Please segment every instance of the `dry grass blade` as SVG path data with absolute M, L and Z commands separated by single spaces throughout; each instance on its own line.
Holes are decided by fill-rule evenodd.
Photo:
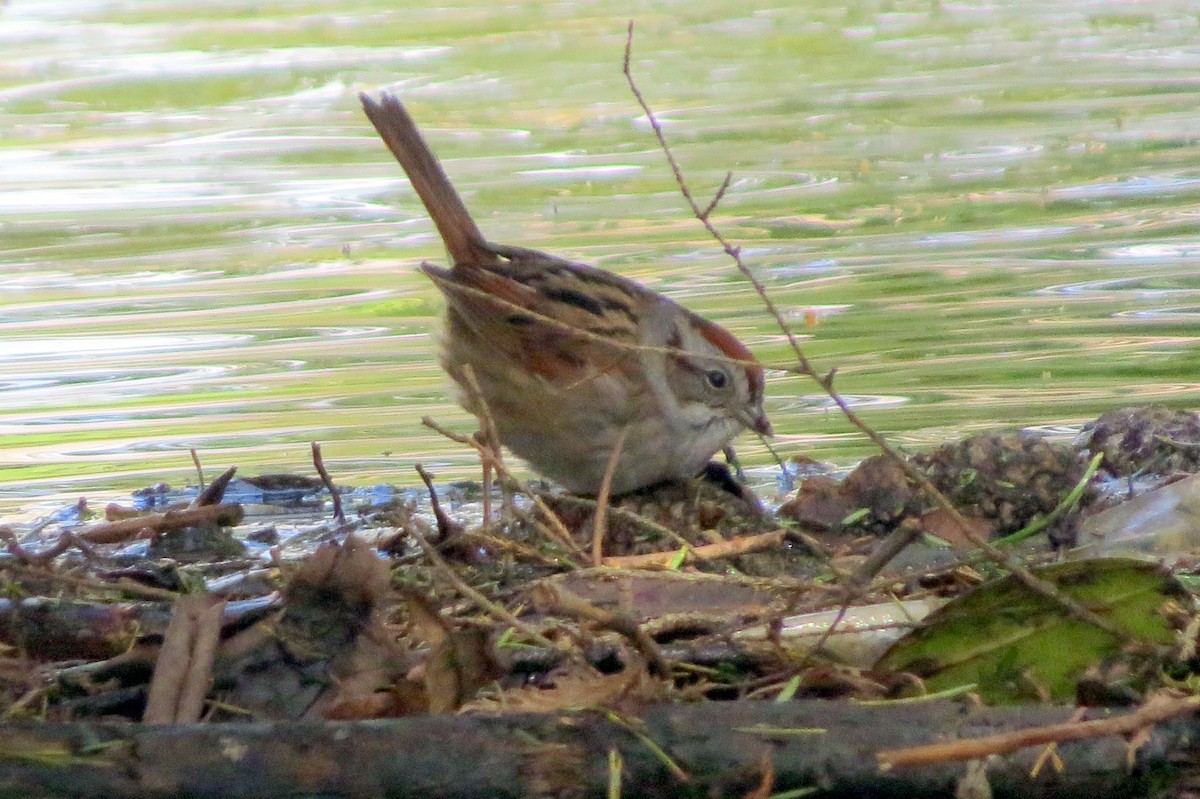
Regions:
M 479 385 L 477 377 L 471 365 L 464 363 L 461 367 L 463 384 L 467 391 L 472 405 L 477 408 L 477 417 L 480 422 L 484 448 L 480 451 L 483 475 L 483 516 L 486 523 L 491 519 L 491 480 L 493 468 L 498 474 L 504 474 L 504 465 L 499 432 L 490 408 Z M 501 481 L 503 510 L 507 518 L 511 518 L 514 514 L 512 493 L 507 484 Z
M 618 518 L 661 540 L 670 540 L 683 549 L 690 550 L 694 545 L 675 530 L 618 505 L 609 505 L 607 511 L 609 516 Z M 558 504 L 571 505 L 598 513 L 597 500 L 586 497 L 567 494 L 555 494 L 535 489 L 534 497 L 550 500 Z
M 603 540 L 606 529 L 607 514 L 613 478 L 630 429 L 627 424 L 622 430 L 613 448 L 605 469 L 596 502 L 592 546 L 592 565 L 601 565 L 603 561 Z
M 202 465 L 196 448 L 192 448 L 189 450 L 192 461 L 197 473 L 198 487 L 202 493 L 205 488 L 205 480 Z
M 174 601 L 181 595 L 176 592 L 140 583 L 128 577 L 123 577 L 115 581 L 111 582 L 58 572 L 46 567 L 28 566 L 12 562 L 2 564 L 0 571 L 34 579 L 42 579 L 93 592 L 118 592 L 132 596 L 139 596 L 147 599 L 161 601 Z
M 778 548 L 787 537 L 787 531 L 779 530 L 761 534 L 731 539 L 708 545 L 690 546 L 685 550 L 684 563 L 689 564 L 733 557 L 757 551 Z M 602 565 L 613 568 L 665 569 L 678 555 L 672 552 L 657 552 L 638 555 L 608 557 L 602 561 Z

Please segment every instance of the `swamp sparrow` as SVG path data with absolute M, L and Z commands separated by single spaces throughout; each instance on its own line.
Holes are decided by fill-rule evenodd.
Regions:
M 426 263 L 421 268 L 447 298 L 447 324 L 442 343 L 441 364 L 462 390 L 460 401 L 468 411 L 481 415 L 480 399 L 494 420 L 500 442 L 527 461 L 536 472 L 579 494 L 598 494 L 612 451 L 620 450 L 610 489 L 616 495 L 668 480 L 693 477 L 744 427 L 769 436 L 771 428 L 763 410 L 763 370 L 749 350 L 725 329 L 694 314 L 663 295 L 610 272 L 529 249 L 486 242 L 402 103 L 385 92 L 379 100 L 359 95 L 367 115 L 408 176 L 443 239 L 454 265 L 449 270 Z

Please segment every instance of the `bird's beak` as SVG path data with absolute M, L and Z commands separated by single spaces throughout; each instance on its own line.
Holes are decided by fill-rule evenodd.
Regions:
M 773 436 L 773 430 L 769 421 L 764 413 L 759 413 L 751 426 L 751 430 L 762 436 L 767 437 Z
M 761 436 L 768 437 L 773 436 L 773 431 L 770 423 L 762 409 L 758 408 L 751 412 L 744 415 L 741 420 L 746 427 Z

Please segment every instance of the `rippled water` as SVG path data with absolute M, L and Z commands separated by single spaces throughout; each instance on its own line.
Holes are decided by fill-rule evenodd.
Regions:
M 470 420 L 450 404 L 430 351 L 439 302 L 414 265 L 444 256 L 429 222 L 358 109 L 355 92 L 389 86 L 406 99 L 489 236 L 597 263 L 652 285 L 731 327 L 768 363 L 788 363 L 783 341 L 732 266 L 688 216 L 620 71 L 628 5 L 610 1 L 432 4 L 136 0 L 11 0 L 0 12 L 0 511 L 189 476 L 192 446 L 212 469 L 238 464 L 249 472 L 308 468 L 308 441 L 319 440 L 339 481 L 411 483 L 417 461 L 450 478 L 475 473 L 470 456 L 419 425 L 424 414 L 467 430 Z M 969 431 L 1023 425 L 1060 435 L 1109 407 L 1145 400 L 1196 406 L 1200 322 L 1199 18 L 1190 2 L 921 2 L 797 3 L 748 13 L 744 4 L 679 0 L 639 5 L 633 66 L 699 196 L 709 195 L 729 169 L 735 177 L 717 220 L 804 335 L 807 351 L 860 406 L 865 417 L 907 447 L 926 446 Z M 777 372 L 768 381 L 769 404 L 782 452 L 850 462 L 870 449 L 805 381 Z M 752 465 L 768 463 L 762 447 L 748 439 L 739 448 Z

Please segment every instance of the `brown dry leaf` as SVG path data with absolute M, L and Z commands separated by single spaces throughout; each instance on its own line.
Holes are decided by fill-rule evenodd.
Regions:
M 412 592 L 406 592 L 405 597 L 408 605 L 413 637 L 430 646 L 430 651 L 425 661 L 423 678 L 430 712 L 441 713 L 454 711 L 481 688 L 497 679 L 503 673 L 495 661 L 486 631 L 472 627 L 457 629 L 446 619 L 424 597 Z
M 340 720 L 356 720 L 382 718 L 395 718 L 409 713 L 397 712 L 395 695 L 387 692 L 377 691 L 365 695 L 343 698 L 327 704 L 320 716 L 327 721 Z
M 841 485 L 841 493 L 851 508 L 868 508 L 873 519 L 885 523 L 898 523 L 917 502 L 917 495 L 909 482 L 903 467 L 892 458 L 884 455 L 875 455 L 865 459 L 848 475 Z
M 571 709 L 595 707 L 608 707 L 625 712 L 665 698 L 665 684 L 651 677 L 644 663 L 632 656 L 626 656 L 627 667 L 624 671 L 609 675 L 600 675 L 590 671 L 580 671 L 554 677 L 554 686 L 546 688 L 531 686 L 505 691 L 495 696 L 471 702 L 463 706 L 463 711 L 496 712 L 555 712 Z
M 920 517 L 919 521 L 923 531 L 946 541 L 956 548 L 967 549 L 973 548 L 974 544 L 969 541 L 958 522 L 952 518 L 948 512 L 939 508 L 924 514 Z M 963 518 L 970 524 L 970 531 L 983 540 L 989 540 L 994 532 L 994 525 L 984 518 L 964 514 Z
M 341 545 L 334 543 L 324 544 L 305 560 L 287 587 L 285 596 L 290 604 L 299 593 L 315 590 L 327 596 L 333 594 L 345 606 L 370 608 L 387 593 L 390 580 L 390 570 L 387 562 L 379 557 L 373 547 L 357 536 L 350 534 Z
M 502 673 L 493 660 L 485 631 L 478 629 L 457 630 L 441 645 L 431 651 L 426 665 L 425 680 L 431 712 L 448 712 L 454 710 L 481 688 L 497 679 Z
M 413 638 L 428 645 L 430 650 L 422 669 L 423 684 L 430 712 L 443 713 L 455 710 L 461 703 L 463 696 L 461 677 L 453 656 L 454 648 L 450 626 L 426 598 L 413 592 L 405 592 Z
M 402 679 L 397 681 L 387 690 L 376 690 L 372 692 L 355 696 L 342 696 L 326 705 L 322 715 L 325 720 L 350 720 L 392 718 L 426 714 L 431 711 L 424 685 L 414 680 Z
M 412 636 L 417 640 L 431 647 L 436 647 L 444 643 L 450 635 L 451 629 L 449 624 L 427 598 L 411 590 L 402 590 L 409 613 L 408 617 Z
M 365 541 L 350 535 L 343 544 L 325 544 L 304 561 L 284 591 L 284 609 L 269 620 L 247 630 L 221 649 L 227 659 L 223 677 L 231 686 L 223 699 L 260 718 L 274 719 L 338 717 L 345 718 L 359 712 L 373 716 L 384 703 L 375 695 L 385 691 L 408 670 L 411 662 L 406 653 L 396 646 L 381 617 L 380 606 L 389 589 L 390 567 Z
M 396 680 L 409 658 L 387 636 L 383 626 L 374 621 L 355 639 L 352 649 L 330 661 L 328 672 L 332 684 L 305 715 L 309 717 L 329 718 L 371 718 L 400 715 L 396 710 L 390 692 L 383 690 Z
M 782 505 L 778 512 L 781 517 L 789 518 L 816 529 L 830 531 L 840 529 L 843 520 L 854 509 L 842 493 L 840 483 L 828 477 L 819 475 L 806 478 L 800 485 L 795 495 Z

